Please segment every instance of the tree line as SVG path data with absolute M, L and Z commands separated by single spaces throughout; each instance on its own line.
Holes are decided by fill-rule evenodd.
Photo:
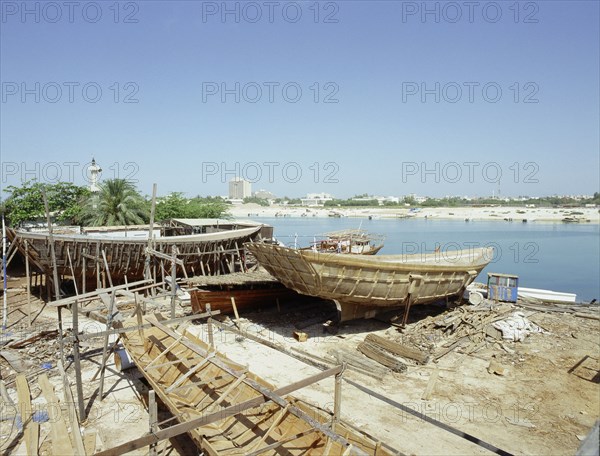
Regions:
M 151 199 L 141 194 L 133 183 L 124 179 L 110 179 L 101 183 L 99 192 L 91 192 L 89 188 L 66 182 L 47 184 L 29 180 L 20 186 L 10 186 L 3 190 L 10 195 L 2 203 L 0 210 L 10 225 L 15 227 L 27 222 L 45 222 L 45 210 L 42 192 L 46 193 L 50 213 L 56 222 L 64 225 L 107 226 L 144 224 L 149 222 L 151 207 Z M 220 218 L 227 217 L 228 202 L 219 197 L 200 197 L 186 198 L 181 192 L 176 192 L 156 199 L 155 220 L 159 222 L 173 218 Z

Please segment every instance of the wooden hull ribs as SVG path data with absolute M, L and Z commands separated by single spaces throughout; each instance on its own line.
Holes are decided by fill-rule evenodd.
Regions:
M 288 395 L 292 391 L 333 375 L 341 382 L 341 366 L 322 373 L 300 382 L 278 389 L 216 351 L 209 345 L 191 335 L 181 334 L 163 325 L 152 316 L 144 319 L 153 326 L 141 332 L 131 331 L 122 335 L 126 349 L 155 392 L 182 424 L 200 420 L 201 425 L 187 432 L 200 449 L 211 456 L 224 455 L 347 455 L 351 454 L 386 455 L 395 454 L 392 449 L 358 431 L 326 412 Z M 125 324 L 135 326 L 138 321 L 132 321 Z
M 80 279 L 84 274 L 88 277 L 94 277 L 98 270 L 104 271 L 105 267 L 103 257 L 104 252 L 112 280 L 121 282 L 126 276 L 128 280 L 137 280 L 143 277 L 148 243 L 148 239 L 111 236 L 77 235 L 54 234 L 54 240 L 58 274 Z M 179 266 L 183 265 L 186 274 L 218 275 L 243 269 L 243 242 L 257 238 L 261 226 L 182 236 L 167 236 L 155 238 L 152 242 L 152 250 L 163 257 L 171 257 L 175 246 Z M 8 234 L 12 241 L 16 242 L 21 253 L 29 256 L 29 260 L 43 273 L 52 276 L 49 234 L 9 230 Z
M 416 304 L 427 304 L 450 296 L 461 296 L 465 289 L 493 258 L 493 248 L 481 248 L 439 253 L 407 255 L 380 255 L 376 256 L 323 253 L 288 248 L 266 243 L 247 243 L 246 247 L 266 270 L 287 287 L 302 294 L 333 300 L 337 305 L 341 321 L 359 318 L 370 318 L 380 311 Z

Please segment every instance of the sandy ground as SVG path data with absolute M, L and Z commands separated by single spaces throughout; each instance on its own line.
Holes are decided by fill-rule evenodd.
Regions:
M 598 321 L 535 312 L 529 318 L 548 330 L 548 334 L 534 334 L 522 343 L 510 343 L 511 354 L 492 348 L 468 355 L 451 352 L 436 363 L 423 366 L 411 365 L 406 373 L 390 373 L 377 380 L 352 371 L 345 371 L 347 377 L 393 400 L 514 454 L 574 454 L 580 443 L 599 417 L 600 399 L 598 354 L 600 325 Z M 345 383 L 343 389 L 342 411 L 344 419 L 406 454 L 444 455 L 487 454 L 487 450 L 425 422 Z M 295 329 L 292 322 L 281 324 L 285 319 L 255 313 L 244 322 L 246 330 L 288 348 L 293 347 L 324 357 L 334 347 L 341 345 L 354 349 L 370 332 L 392 337 L 397 334 L 397 329 L 376 321 L 355 322 L 344 325 L 336 336 L 322 334 L 319 324 L 303 330 L 311 335 L 307 342 L 298 342 L 292 336 Z M 315 373 L 317 369 L 278 351 L 250 340 L 237 338 L 232 333 L 221 332 L 216 340 L 217 348 L 277 386 L 283 386 Z M 328 379 L 294 394 L 331 412 L 333 405 L 333 379 Z M 503 377 L 489 373 L 487 369 L 493 357 L 509 368 Z M 436 367 L 440 373 L 429 401 L 420 400 Z M 586 355 L 591 357 L 574 373 L 567 372 Z M 196 333 L 202 337 L 205 329 L 197 326 Z
M 573 454 L 598 417 L 600 408 L 599 322 L 562 314 L 548 314 L 528 311 L 529 318 L 549 332 L 542 334 L 533 334 L 523 342 L 507 343 L 510 352 L 491 347 L 469 355 L 452 352 L 437 361 L 421 367 L 411 362 L 406 373 L 389 373 L 377 379 L 349 370 L 343 376 L 387 397 L 514 454 Z M 96 434 L 97 449 L 105 449 L 143 435 L 148 431 L 147 387 L 135 368 L 124 373 L 115 371 L 112 357 L 108 366 L 105 389 L 107 396 L 101 401 L 97 398 L 98 380 L 91 380 L 101 360 L 101 339 L 84 348 L 82 371 L 88 418 L 82 424 L 83 434 Z M 445 455 L 486 454 L 490 452 L 477 445 L 414 417 L 344 382 L 342 397 L 342 414 L 344 419 L 405 454 L 426 455 Z M 375 320 L 351 322 L 342 325 L 337 335 L 324 334 L 319 323 L 302 330 L 310 335 L 307 342 L 298 342 L 292 336 L 296 324 L 327 310 L 316 309 L 309 314 L 283 303 L 280 314 L 274 309 L 242 314 L 242 326 L 245 330 L 286 348 L 294 347 L 324 357 L 331 349 L 343 346 L 352 350 L 370 332 L 390 337 L 399 335 L 396 328 Z M 226 331 L 219 331 L 214 338 L 218 349 L 275 385 L 283 386 L 318 372 L 316 368 L 273 349 Z M 333 406 L 333 379 L 327 379 L 294 393 L 298 397 L 330 411 Z M 198 454 L 196 448 L 186 435 L 159 445 L 159 454 Z M 22 292 L 10 294 L 10 327 L 13 331 L 25 324 Z M 39 327 L 56 327 L 56 312 L 36 299 L 34 307 Z M 60 400 L 60 409 L 66 414 L 60 377 L 53 359 L 53 367 L 47 372 Z M 4 360 L 0 359 L 2 377 L 7 383 L 9 395 L 15 400 L 14 373 Z M 33 403 L 43 407 L 44 401 L 34 373 L 29 380 Z M 7 431 L 11 419 L 0 422 L 2 453 L 15 436 Z M 104 326 L 90 319 L 80 318 L 80 326 L 84 332 L 100 331 Z M 492 358 L 508 368 L 505 376 L 490 374 L 487 369 Z M 429 400 L 420 400 L 435 369 L 440 373 Z M 42 454 L 49 454 L 49 423 L 41 425 Z M 59 350 L 54 340 L 41 342 L 35 350 L 48 350 L 48 359 Z M 8 454 L 23 455 L 28 454 L 23 443 L 18 441 Z M 193 325 L 190 330 L 206 340 L 206 325 Z M 67 364 L 67 371 L 74 393 L 75 389 L 73 364 Z M 169 419 L 169 413 L 160 408 L 158 420 Z M 71 327 L 70 315 L 65 311 L 64 327 Z M 571 373 L 572 368 L 586 356 L 585 362 Z M 177 310 L 180 315 L 190 310 L 186 307 Z M 147 448 L 130 454 L 147 454 Z M 21 283 L 17 280 L 10 283 L 13 289 Z
M 584 223 L 600 223 L 600 210 L 596 208 L 533 208 L 511 207 L 489 207 L 471 208 L 467 207 L 451 208 L 424 208 L 412 213 L 410 209 L 390 208 L 319 208 L 276 206 L 264 207 L 254 203 L 230 206 L 229 213 L 236 218 L 269 217 L 328 217 L 333 212 L 337 213 L 344 217 L 403 218 L 458 220 L 484 221 L 504 221 L 508 219 L 513 221 L 542 222 L 561 222 L 566 217 L 573 217 Z

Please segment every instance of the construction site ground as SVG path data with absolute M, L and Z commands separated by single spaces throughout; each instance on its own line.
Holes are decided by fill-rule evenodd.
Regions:
M 512 454 L 574 454 L 600 415 L 600 322 L 593 318 L 583 318 L 567 313 L 524 310 L 526 317 L 545 331 L 531 334 L 523 342 L 501 341 L 480 343 L 471 348 L 459 345 L 438 359 L 422 365 L 406 359 L 407 371 L 375 370 L 369 374 L 352 369 L 344 371 L 344 377 L 394 401 Z M 428 338 L 432 349 L 446 345 L 449 340 L 442 330 L 416 334 L 411 328 L 432 328 L 422 322 L 436 322 L 451 311 L 440 305 L 416 307 L 403 333 L 398 327 L 379 320 L 362 320 L 340 324 L 336 335 L 324 331 L 322 324 L 331 314 L 331 305 L 317 302 L 301 305 L 291 302 L 257 312 L 242 312 L 237 322 L 228 317 L 219 317 L 223 325 L 238 329 L 242 333 L 214 328 L 214 342 L 218 350 L 279 388 L 316 373 L 320 369 L 289 355 L 294 352 L 304 359 L 331 359 L 337 351 L 355 351 L 368 333 L 375 333 L 395 341 L 414 342 L 416 336 Z M 85 443 L 96 450 L 107 449 L 145 434 L 149 431 L 148 389 L 142 374 L 134 368 L 122 372 L 116 371 L 112 355 L 107 367 L 104 400 L 98 398 L 99 379 L 93 379 L 101 363 L 103 338 L 86 340 L 82 345 L 81 367 L 86 411 L 81 427 Z M 51 419 L 70 410 L 63 401 L 63 383 L 57 367 L 59 349 L 57 335 L 39 340 L 19 349 L 6 348 L 12 343 L 42 330 L 57 329 L 57 311 L 38 298 L 32 299 L 30 328 L 23 277 L 9 279 L 9 314 L 0 349 L 12 353 L 24 361 L 34 409 L 48 410 Z M 489 450 L 385 402 L 345 382 L 342 391 L 342 418 L 404 454 L 427 455 L 490 454 Z M 3 400 L 0 412 L 0 454 L 27 455 L 25 442 L 18 430 L 15 407 Z M 330 378 L 294 393 L 298 397 L 329 411 L 333 410 L 334 380 Z M 181 455 L 201 454 L 190 439 L 183 435 L 158 444 L 158 454 Z M 0 357 L 0 374 L 14 403 L 18 404 L 15 386 L 16 371 L 4 357 Z M 48 376 L 61 402 L 50 407 L 46 403 L 36 380 L 42 373 Z M 78 319 L 80 333 L 102 332 L 106 325 L 82 316 Z M 40 454 L 50 454 L 50 426 L 42 421 L 40 429 Z M 75 395 L 75 374 L 69 342 L 65 347 L 65 369 Z M 208 342 L 207 323 L 195 321 L 187 326 L 187 330 Z M 312 319 L 316 323 L 301 329 L 309 338 L 301 343 L 294 336 L 298 323 Z M 159 404 L 159 422 L 167 420 L 162 427 L 177 424 L 167 409 Z M 158 299 L 156 308 L 147 308 L 148 312 L 161 311 L 168 317 L 169 299 Z M 63 310 L 63 324 L 65 331 L 72 327 L 71 313 Z M 191 313 L 190 306 L 177 305 L 177 316 Z M 253 340 L 258 337 L 283 350 L 278 350 Z M 520 310 L 505 303 L 501 310 Z M 147 454 L 147 447 L 130 454 Z M 123 316 L 129 316 L 127 309 L 122 309 Z

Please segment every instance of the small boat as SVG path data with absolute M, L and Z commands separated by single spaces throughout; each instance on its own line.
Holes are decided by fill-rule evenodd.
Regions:
M 324 233 L 325 239 L 319 240 L 312 243 L 311 247 L 304 248 L 321 253 L 334 253 L 334 252 L 346 254 L 369 255 L 376 255 L 383 247 L 383 236 L 377 235 L 373 235 L 364 230 L 358 229 L 350 229 Z
M 340 321 L 362 318 L 371 318 L 380 312 L 411 305 L 429 303 L 453 296 L 462 296 L 466 288 L 493 258 L 493 248 L 484 248 L 410 255 L 350 255 L 335 253 L 322 253 L 309 250 L 298 250 L 265 243 L 245 243 L 246 247 L 263 267 L 285 286 L 302 294 L 333 300 L 337 308 Z
M 546 302 L 565 303 L 576 303 L 576 294 L 574 293 L 555 292 L 550 290 L 520 287 L 519 286 L 517 293 L 518 297 L 525 298 L 531 298 Z
M 355 455 L 390 456 L 397 454 L 395 450 L 340 419 L 336 419 L 327 411 L 296 398 L 288 393 L 301 387 L 300 382 L 278 389 L 244 367 L 232 361 L 192 334 L 176 332 L 161 323 L 154 317 L 145 317 L 144 322 L 152 326 L 139 331 L 129 331 L 122 334 L 122 340 L 127 352 L 158 396 L 181 424 L 203 418 L 215 417 L 209 423 L 195 427 L 187 433 L 202 453 L 210 456 L 239 455 L 284 455 L 288 456 Z M 124 327 L 137 326 L 137 319 L 124 321 Z M 197 454 L 197 450 L 188 448 L 185 454 Z

